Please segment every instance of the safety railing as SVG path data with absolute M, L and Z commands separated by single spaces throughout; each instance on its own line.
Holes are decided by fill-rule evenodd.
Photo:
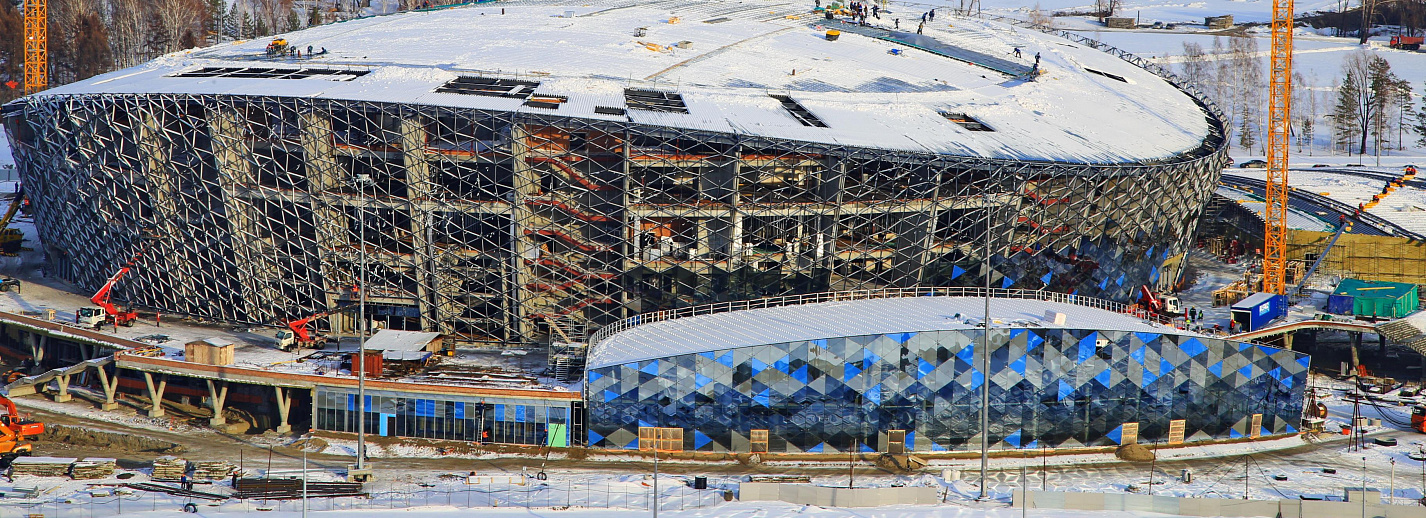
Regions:
M 815 303 L 875 299 L 932 296 L 967 297 L 986 297 L 1001 299 L 1024 299 L 1063 303 L 1128 314 L 1160 323 L 1172 323 L 1169 319 L 1140 310 L 1137 306 L 1098 298 L 1038 290 L 967 287 L 908 287 L 842 291 L 780 296 L 756 299 L 713 303 L 645 313 L 623 319 L 600 328 L 589 337 L 590 347 L 615 334 L 645 324 L 695 316 L 746 310 L 799 305 Z

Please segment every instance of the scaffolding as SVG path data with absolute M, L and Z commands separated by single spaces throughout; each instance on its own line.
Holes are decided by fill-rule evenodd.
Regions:
M 439 92 L 524 99 L 520 109 L 504 111 L 400 103 L 227 94 L 76 94 L 31 96 L 5 106 L 3 114 L 52 273 L 85 289 L 95 288 L 147 238 L 149 258 L 114 289 L 115 298 L 140 307 L 222 321 L 271 325 L 356 301 L 357 272 L 366 264 L 368 313 L 388 328 L 442 332 L 455 341 L 504 345 L 582 341 L 600 328 L 641 314 L 705 304 L 820 292 L 935 286 L 985 286 L 1050 291 L 1126 301 L 1135 287 L 1174 275 L 1171 258 L 1184 252 L 1227 159 L 1221 118 L 1210 103 L 1165 70 L 1092 40 L 1077 39 L 1158 74 L 1197 100 L 1212 128 L 1198 148 L 1147 163 L 1103 164 L 1037 162 L 891 150 L 752 136 L 629 122 L 628 112 L 686 113 L 682 95 L 664 85 L 630 84 L 621 106 L 594 107 L 607 121 L 553 115 L 566 98 L 534 94 L 538 81 L 515 77 L 464 75 L 437 88 Z M 204 69 L 187 73 L 350 78 L 365 70 Z M 804 125 L 817 126 L 821 121 L 793 98 L 773 96 Z M 333 315 L 319 325 L 338 332 L 354 328 L 350 315 Z M 989 271 L 982 267 L 987 232 L 992 232 Z

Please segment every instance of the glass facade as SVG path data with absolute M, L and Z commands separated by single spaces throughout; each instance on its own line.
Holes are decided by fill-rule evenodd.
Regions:
M 1287 350 L 1191 335 L 1076 329 L 992 329 L 988 376 L 979 368 L 986 352 L 981 330 L 950 330 L 841 337 L 717 350 L 592 369 L 585 375 L 591 447 L 637 448 L 640 427 L 682 428 L 685 449 L 705 451 L 750 451 L 750 436 L 766 434 L 767 452 L 820 452 L 879 449 L 903 431 L 906 448 L 914 452 L 978 449 L 982 383 L 989 382 L 989 443 L 996 449 L 1114 445 L 1136 437 L 1139 442 L 1169 440 L 1174 420 L 1182 420 L 1182 439 L 1189 441 L 1294 433 L 1301 418 L 1309 356 Z
M 491 443 L 526 444 L 565 447 L 582 432 L 582 406 L 577 402 L 559 402 L 539 400 L 422 394 L 375 390 L 367 390 L 365 428 L 367 433 L 380 436 L 420 438 Z M 315 405 L 315 425 L 318 430 L 357 433 L 359 416 L 356 389 L 318 387 Z

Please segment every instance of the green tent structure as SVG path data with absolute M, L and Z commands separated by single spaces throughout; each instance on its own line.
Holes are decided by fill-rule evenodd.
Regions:
M 1372 317 L 1393 319 L 1403 317 L 1419 310 L 1419 288 L 1415 284 L 1380 281 L 1368 281 L 1348 278 L 1341 281 L 1336 289 L 1329 298 L 1327 311 L 1331 313 L 1364 317 Z

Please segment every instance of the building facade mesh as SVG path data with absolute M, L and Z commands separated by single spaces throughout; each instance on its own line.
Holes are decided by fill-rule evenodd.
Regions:
M 1199 148 L 1149 164 L 1082 164 L 1010 161 L 853 147 L 557 116 L 558 106 L 505 112 L 412 104 L 238 95 L 98 94 L 31 96 L 6 106 L 3 115 L 52 273 L 84 289 L 95 289 L 131 259 L 136 266 L 114 290 L 116 300 L 171 313 L 250 324 L 273 324 L 342 306 L 358 298 L 357 287 L 365 274 L 370 314 L 391 328 L 439 331 L 459 340 L 511 344 L 585 336 L 589 330 L 640 313 L 703 303 L 802 293 L 915 286 L 984 286 L 1046 290 L 1126 301 L 1138 285 L 1156 282 L 1187 244 L 1227 158 L 1217 109 L 1166 71 L 1116 49 L 1063 33 L 1162 75 L 1199 101 L 1212 129 Z M 353 317 L 338 313 L 323 325 L 349 330 Z M 981 267 L 988 232 L 991 246 L 990 270 Z
M 698 451 L 769 452 L 895 451 L 888 442 L 902 443 L 907 451 L 954 451 L 980 448 L 981 390 L 989 389 L 989 443 L 992 450 L 1107 446 L 1137 442 L 1189 442 L 1294 433 L 1300 421 L 1310 358 L 1302 353 L 1199 336 L 1086 329 L 991 329 L 990 349 L 984 349 L 983 330 L 952 330 L 837 337 L 691 353 L 591 369 L 586 376 L 590 447 L 640 449 L 640 428 L 681 428 L 683 440 L 671 448 Z M 989 374 L 979 370 L 989 353 Z

